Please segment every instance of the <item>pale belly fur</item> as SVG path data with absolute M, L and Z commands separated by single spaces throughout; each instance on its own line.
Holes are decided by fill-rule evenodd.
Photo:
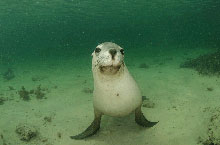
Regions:
M 121 79 L 116 80 L 106 81 L 94 80 L 94 87 L 93 100 L 94 108 L 99 111 L 106 115 L 113 116 L 125 116 L 129 114 L 142 104 L 142 97 L 140 91 L 140 90 L 133 78 L 131 77 L 129 73 L 126 74 L 128 75 L 124 75 Z

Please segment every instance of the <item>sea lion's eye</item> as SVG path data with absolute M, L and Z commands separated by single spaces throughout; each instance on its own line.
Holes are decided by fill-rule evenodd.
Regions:
M 120 51 L 123 56 L 124 54 L 124 49 L 121 49 Z
M 98 53 L 102 50 L 101 49 L 97 47 L 95 50 L 96 53 Z

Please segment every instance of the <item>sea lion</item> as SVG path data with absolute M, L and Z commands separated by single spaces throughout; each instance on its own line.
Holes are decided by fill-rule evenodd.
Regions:
M 124 49 L 118 45 L 114 43 L 110 42 L 106 42 L 97 46 L 95 50 L 92 54 L 93 57 L 92 62 L 92 69 L 94 81 L 93 103 L 94 111 L 94 119 L 90 126 L 83 132 L 75 136 L 71 136 L 72 139 L 83 139 L 90 136 L 94 135 L 98 131 L 100 127 L 101 119 L 102 115 L 107 115 L 115 117 L 120 117 L 128 115 L 134 111 L 135 113 L 135 120 L 138 125 L 145 127 L 152 127 L 159 122 L 151 122 L 146 119 L 143 114 L 141 110 L 142 100 L 142 96 L 139 88 L 137 84 L 133 78 L 130 74 L 124 62 Z

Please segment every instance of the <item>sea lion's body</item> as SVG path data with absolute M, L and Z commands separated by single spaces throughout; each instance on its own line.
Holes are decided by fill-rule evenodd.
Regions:
M 124 68 L 123 75 L 121 75 L 115 78 L 110 78 L 112 77 L 106 78 L 100 78 L 96 72 L 94 75 L 94 93 L 93 98 L 94 108 L 106 115 L 118 117 L 125 116 L 129 114 L 142 104 L 142 97 L 139 88 L 136 83 L 135 81 L 130 74 L 127 69 L 125 65 Z
M 92 54 L 93 57 L 92 62 L 92 67 L 94 82 L 93 102 L 94 110 L 94 119 L 92 123 L 85 131 L 80 134 L 75 136 L 71 136 L 72 139 L 83 139 L 94 134 L 98 131 L 100 127 L 101 119 L 102 115 L 107 115 L 116 117 L 120 117 L 128 115 L 132 112 L 135 112 L 135 119 L 136 123 L 144 127 L 150 127 L 154 126 L 157 122 L 151 122 L 146 119 L 141 111 L 142 97 L 140 90 L 137 84 L 133 78 L 130 74 L 124 62 L 124 51 L 121 47 L 114 43 L 109 42 L 105 42 L 97 46 L 95 50 Z

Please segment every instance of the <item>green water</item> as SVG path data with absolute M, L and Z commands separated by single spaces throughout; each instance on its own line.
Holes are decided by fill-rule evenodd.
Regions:
M 83 48 L 85 51 L 80 53 L 85 53 L 92 50 L 97 44 L 106 41 L 113 41 L 127 48 L 147 46 L 151 46 L 163 48 L 168 46 L 187 47 L 219 47 L 220 25 L 220 2 L 217 0 L 168 0 L 164 1 L 160 0 L 155 0 L 145 1 L 141 0 L 137 1 L 129 0 L 115 0 L 111 1 L 105 0 L 96 1 L 64 0 L 49 1 L 41 0 L 36 1 L 32 0 L 2 0 L 0 3 L 0 35 L 1 53 L 12 55 L 33 55 L 37 52 L 42 51 L 49 54 L 55 51 L 76 53 Z
M 47 128 L 49 130 L 56 130 L 56 125 L 65 127 L 66 131 L 60 129 L 64 136 L 69 136 L 80 132 L 90 121 L 93 116 L 91 112 L 86 115 L 90 117 L 88 122 L 82 122 L 74 120 L 74 115 L 62 116 L 64 114 L 71 114 L 75 111 L 65 112 L 80 108 L 83 103 L 74 95 L 77 93 L 86 98 L 92 96 L 78 91 L 83 89 L 93 88 L 91 68 L 91 54 L 97 45 L 103 42 L 110 41 L 118 44 L 125 49 L 126 63 L 132 74 L 140 85 L 143 94 L 152 97 L 156 104 L 156 109 L 152 116 L 157 116 L 156 120 L 163 120 L 159 112 L 167 113 L 163 107 L 163 102 L 179 102 L 174 98 L 180 94 L 196 96 L 195 100 L 201 100 L 200 90 L 205 88 L 205 94 L 214 88 L 212 96 L 217 98 L 209 101 L 205 99 L 197 107 L 199 113 L 193 115 L 204 116 L 201 112 L 200 108 L 207 107 L 218 106 L 218 94 L 220 93 L 219 84 L 219 78 L 208 78 L 200 76 L 190 70 L 179 70 L 179 64 L 190 58 L 220 49 L 220 0 L 0 0 L 0 97 L 6 98 L 4 105 L 0 105 L 0 111 L 3 115 L 0 119 L 0 135 L 4 133 L 4 139 L 0 139 L 0 143 L 7 143 L 12 145 L 35 144 L 41 145 L 33 141 L 29 143 L 21 141 L 19 139 L 14 131 L 18 123 L 25 120 L 25 110 L 30 111 L 33 105 L 36 112 L 28 115 L 35 115 L 36 119 L 32 117 L 29 122 L 40 118 L 49 112 L 56 111 L 59 117 L 55 118 L 55 123 Z M 47 108 L 46 104 L 42 106 L 42 116 L 36 113 L 41 106 L 38 101 L 31 99 L 28 106 L 19 98 L 18 93 L 22 86 L 30 90 L 39 85 L 49 88 L 48 100 L 41 102 L 50 104 L 52 106 Z M 133 129 L 135 127 L 128 129 L 130 134 L 118 142 L 119 138 L 114 141 L 111 137 L 107 138 L 108 131 L 91 141 L 91 144 L 103 145 L 108 144 L 117 144 L 119 145 L 130 144 L 125 141 L 130 139 L 130 143 L 140 145 L 148 144 L 139 136 L 138 130 Z M 161 133 L 155 133 L 157 138 L 152 137 L 149 144 L 154 145 L 162 144 L 169 145 L 179 144 L 186 145 L 191 143 L 194 145 L 196 138 L 193 143 L 189 139 L 173 136 L 168 140 L 170 132 L 166 131 L 166 125 L 162 124 L 163 131 Z M 42 129 L 41 135 L 48 138 L 48 143 L 64 145 L 86 144 L 90 145 L 89 141 L 79 143 L 63 137 L 58 141 L 48 133 L 42 133 L 47 129 Z M 8 68 L 13 70 L 15 77 L 10 80 L 6 80 L 2 77 L 6 73 Z M 67 100 L 63 99 L 59 104 L 48 103 L 60 98 L 60 96 L 67 96 Z M 104 119 L 104 124 L 107 126 L 113 125 L 116 131 L 118 127 L 114 123 L 107 124 L 108 119 Z M 61 108 L 72 101 L 75 103 L 73 107 L 67 105 L 68 109 Z M 127 133 L 122 126 L 121 132 L 115 133 L 119 136 Z M 79 111 L 87 111 L 92 109 L 93 106 L 85 107 Z M 16 107 L 20 108 L 18 112 L 23 113 L 20 117 L 16 116 Z M 84 116 L 78 115 L 76 119 L 87 120 Z M 15 120 L 13 125 L 8 125 L 8 120 Z M 70 128 L 72 121 L 79 124 Z M 139 68 L 146 63 L 147 69 Z M 10 85 L 15 90 L 7 90 Z M 111 129 L 111 126 L 103 129 L 102 131 Z M 10 116 L 10 113 L 15 113 L 16 117 Z M 44 125 L 36 123 L 39 128 Z M 210 103 L 210 106 L 206 106 L 206 101 Z M 184 88 L 174 88 L 181 85 Z M 67 119 L 71 120 L 66 124 Z M 134 136 L 135 140 L 129 137 Z M 161 92 L 157 90 L 161 87 Z M 185 94 L 186 90 L 191 90 Z M 178 131 L 173 133 L 178 135 Z M 101 141 L 108 140 L 104 143 Z M 204 128 L 204 132 L 208 128 Z M 196 132 L 199 136 L 203 136 Z M 45 144 L 41 140 L 40 143 Z M 193 108 L 190 110 L 197 110 Z

